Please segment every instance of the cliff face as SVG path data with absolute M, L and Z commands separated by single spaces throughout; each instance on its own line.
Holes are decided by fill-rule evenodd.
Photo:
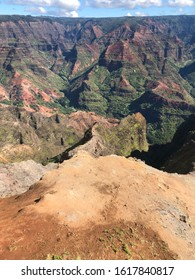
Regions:
M 191 115 L 178 129 L 170 145 L 168 152 L 169 152 L 169 156 L 166 160 L 163 165 L 163 170 L 167 171 L 168 172 L 176 172 L 182 174 L 186 174 L 195 170 L 195 115 Z
M 80 112 L 76 112 L 69 115 L 57 114 L 47 118 L 44 114 L 28 112 L 25 110 L 12 107 L 0 109 L 0 162 L 5 163 L 30 159 L 33 159 L 43 163 L 59 154 L 71 149 L 75 146 L 79 146 L 79 149 L 83 149 L 89 151 L 93 150 L 92 154 L 100 155 L 105 154 L 110 154 L 114 153 L 120 155 L 129 156 L 133 150 L 147 150 L 148 145 L 146 138 L 146 122 L 144 118 L 140 113 L 123 119 L 120 123 L 117 119 L 107 119 L 94 113 Z M 83 136 L 91 131 L 92 142 L 88 141 L 87 146 L 83 147 Z
M 91 127 L 96 122 L 101 123 L 105 123 L 105 126 L 110 124 L 110 121 L 113 125 L 119 121 L 112 119 L 106 119 L 93 113 L 79 112 L 73 113 L 69 115 L 57 114 L 50 117 L 45 116 L 42 114 L 29 112 L 23 109 L 19 109 L 14 107 L 9 108 L 0 108 L 0 162 L 5 163 L 30 159 L 34 159 L 44 163 L 50 158 L 62 152 L 70 146 L 77 142 L 82 138 L 85 131 Z
M 27 191 L 31 185 L 37 183 L 43 176 L 48 170 L 54 169 L 58 167 L 58 165 L 56 164 L 50 164 L 46 166 L 44 166 L 39 163 L 37 163 L 32 160 L 28 160 L 19 163 L 7 164 L 1 164 L 0 162 L 0 198 L 9 197 L 16 195 L 18 195 Z
M 77 143 L 70 147 L 61 154 L 52 159 L 56 162 L 62 162 L 66 159 L 70 158 L 81 150 L 89 152 L 93 156 L 97 157 L 102 156 L 113 154 L 122 156 L 126 157 L 130 156 L 133 151 L 148 151 L 148 144 L 146 138 L 146 122 L 144 117 L 139 113 L 131 116 L 128 116 L 120 121 L 118 124 L 113 125 L 113 123 L 96 123 L 89 129 L 85 133 L 84 137 Z
M 164 143 L 171 140 L 177 127 L 184 121 L 186 117 L 194 111 L 194 74 L 194 68 L 186 66 L 186 62 L 193 63 L 195 43 L 194 38 L 195 16 L 104 19 L 71 19 L 22 17 L 18 16 L 10 17 L 1 16 L 0 21 L 0 100 L 1 106 L 15 105 L 23 107 L 29 111 L 39 111 L 49 116 L 57 112 L 70 113 L 74 108 L 93 111 L 99 114 L 120 118 L 139 111 L 145 116 L 149 124 L 147 133 L 150 143 Z M 173 125 L 169 127 L 170 117 Z M 167 129 L 169 133 L 164 133 Z
M 187 174 L 195 170 L 195 115 L 192 114 L 179 126 L 171 142 L 166 144 L 149 146 L 148 152 L 144 152 L 135 151 L 130 155 L 145 161 L 144 162 L 156 168 L 172 173 Z

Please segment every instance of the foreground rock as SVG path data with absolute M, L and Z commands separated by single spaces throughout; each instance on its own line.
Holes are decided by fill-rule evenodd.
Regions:
M 29 191 L 19 196 L 0 200 L 0 209 L 1 213 L 0 222 L 1 233 L 0 240 L 0 259 L 27 259 L 54 258 L 73 259 L 77 258 L 88 259 L 195 259 L 195 235 L 194 231 L 195 221 L 195 206 L 194 202 L 195 196 L 195 174 L 185 175 L 168 174 L 148 166 L 143 163 L 132 158 L 126 158 L 113 155 L 96 158 L 91 157 L 87 152 L 80 151 L 77 155 L 61 164 L 58 169 L 48 172 L 39 183 L 31 187 Z

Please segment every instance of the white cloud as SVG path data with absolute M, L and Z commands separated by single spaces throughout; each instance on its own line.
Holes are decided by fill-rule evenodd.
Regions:
M 162 0 L 116 0 L 86 0 L 85 3 L 88 6 L 103 8 L 126 8 L 130 9 L 134 8 L 138 6 L 142 7 L 157 6 L 162 6 Z M 187 0 L 190 1 L 192 0 Z
M 43 14 L 41 15 L 47 14 L 47 10 L 45 8 L 41 7 L 30 7 L 32 8 L 28 8 L 24 11 L 37 14 Z
M 21 5 L 29 5 L 45 7 L 54 7 L 63 8 L 67 10 L 78 10 L 78 9 L 80 6 L 80 1 L 78 0 L 24 0 L 9 0 L 7 1 L 3 1 L 10 4 Z
M 131 17 L 133 15 L 131 13 L 127 13 L 127 16 Z
M 54 16 L 63 17 L 70 17 L 75 18 L 79 16 L 77 12 L 78 11 L 68 11 L 64 9 L 57 9 L 52 11 L 51 10 L 50 15 Z
M 60 12 L 60 16 L 69 17 L 78 17 L 79 16 L 77 12 L 75 11 L 68 12 L 65 10 L 63 11 L 62 9 Z
M 169 0 L 168 3 L 170 6 L 184 6 L 182 7 L 187 6 L 194 6 L 195 4 L 194 0 Z
M 3 1 L 7 4 L 28 6 L 29 7 L 25 10 L 36 14 L 43 14 L 70 17 L 78 17 L 78 15 L 77 11 L 81 5 L 80 0 L 24 0 L 5 0 Z
M 146 16 L 148 15 L 144 13 L 137 11 L 139 12 L 134 13 L 137 15 L 135 16 L 142 16 L 140 17 Z

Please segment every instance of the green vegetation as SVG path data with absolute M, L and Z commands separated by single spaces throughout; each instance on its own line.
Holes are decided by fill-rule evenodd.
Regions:
M 131 253 L 129 248 L 127 244 L 123 243 L 122 245 L 122 249 L 127 255 L 131 256 Z
M 183 77 L 187 80 L 192 87 L 195 88 L 195 61 L 193 61 L 189 63 L 180 70 L 180 73 L 182 76 Z
M 8 161 L 12 162 L 30 159 L 33 159 L 39 162 L 46 163 L 48 159 L 62 152 L 69 147 L 78 142 L 81 137 L 82 137 L 81 132 L 75 131 L 75 129 L 67 126 L 67 118 L 62 115 L 58 115 L 58 122 L 55 115 L 49 118 L 50 117 L 45 117 L 38 113 L 28 113 L 17 107 L 12 107 L 10 108 L 1 108 L 0 135 L 0 154 L 4 156 Z
M 1 103 L 7 105 L 11 105 L 11 101 L 6 99 L 5 99 L 1 101 Z
M 89 92 L 85 91 L 80 94 L 79 103 L 79 107 L 84 110 L 91 111 L 95 112 L 101 115 L 105 115 L 106 109 L 107 111 L 107 106 L 105 98 L 102 97 L 101 94 L 94 92 Z
M 151 144 L 158 143 L 167 143 L 171 140 L 178 126 L 185 120 L 187 116 L 195 111 L 195 68 L 193 44 L 194 40 L 195 16 L 135 17 L 84 19 L 22 16 L 7 16 L 1 15 L 0 23 L 6 22 L 7 29 L 8 35 L 5 41 L 2 36 L 2 54 L 0 60 L 0 82 L 11 96 L 9 101 L 4 100 L 0 103 L 22 107 L 27 104 L 37 112 L 40 104 L 55 112 L 66 114 L 79 110 L 93 111 L 100 115 L 122 119 L 128 115 L 140 111 L 148 121 L 147 136 Z M 29 104 L 23 100 L 23 88 L 19 87 L 20 80 L 18 74 L 29 81 L 33 98 L 29 98 Z M 105 138 L 108 144 L 114 144 L 119 149 L 121 133 L 110 132 Z M 45 102 L 43 98 L 37 94 L 41 90 L 51 97 L 51 102 Z M 49 31 L 47 37 L 46 33 L 41 40 L 38 29 L 44 23 L 44 31 Z M 124 148 L 120 152 L 127 154 L 129 148 Z M 137 147 L 138 139 L 130 145 Z M 10 22 L 13 22 L 13 27 L 9 27 Z M 130 131 L 133 135 L 136 131 Z
M 5 71 L 3 71 L 0 67 L 0 82 L 2 85 L 6 85 L 7 83 L 7 76 Z
M 66 252 L 65 252 L 60 255 L 53 254 L 49 254 L 46 256 L 46 260 L 66 260 L 67 258 L 70 254 L 67 250 Z
M 144 119 L 139 120 L 134 116 L 129 116 L 125 118 L 124 118 L 121 122 L 117 127 L 113 127 L 109 129 L 105 129 L 102 125 L 98 125 L 97 129 L 98 133 L 103 141 L 104 145 L 110 150 L 116 154 L 121 155 L 126 157 L 130 155 L 133 150 L 143 150 L 147 151 L 148 147 L 147 143 L 145 139 L 145 126 Z
M 179 126 L 184 120 L 186 118 L 179 117 L 181 116 L 169 115 L 163 115 L 159 116 L 160 118 L 160 122 L 148 123 L 147 128 L 147 136 L 149 143 L 155 143 L 160 144 L 170 142 L 173 138 L 176 130 Z

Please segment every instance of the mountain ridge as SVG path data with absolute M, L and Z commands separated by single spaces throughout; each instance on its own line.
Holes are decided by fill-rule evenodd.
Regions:
M 73 146 L 81 144 L 83 138 L 87 131 L 92 130 L 95 125 L 98 125 L 99 131 L 99 140 L 105 147 L 105 153 L 110 154 L 116 152 L 120 155 L 130 155 L 133 150 L 147 150 L 148 146 L 146 138 L 146 122 L 144 117 L 140 114 L 134 114 L 125 118 L 120 121 L 113 118 L 106 118 L 91 112 L 84 112 L 80 111 L 74 112 L 69 115 L 59 114 L 56 113 L 51 116 L 45 116 L 44 114 L 37 112 L 28 112 L 23 108 L 11 107 L 11 109 L 6 107 L 7 108 L 0 108 L 0 162 L 4 163 L 22 161 L 32 159 L 45 164 L 50 160 Z M 97 154 L 101 154 L 101 148 L 100 150 L 97 145 L 96 149 Z
M 186 63 L 193 62 L 195 50 L 194 34 L 195 16 L 135 17 L 92 19 L 39 18 L 15 16 L 11 17 L 1 16 L 0 21 L 0 50 L 1 54 L 0 65 L 0 100 L 1 106 L 13 105 L 25 108 L 30 111 L 38 111 L 48 115 L 55 114 L 55 112 L 69 113 L 75 110 L 93 111 L 101 115 L 120 118 L 140 111 L 145 117 L 149 126 L 147 134 L 149 142 L 161 144 L 170 142 L 177 128 L 189 115 L 195 111 L 192 76 L 187 75 L 181 71 Z M 153 108 L 153 97 L 149 95 L 146 104 L 142 102 L 142 97 L 147 91 L 156 96 L 157 109 Z M 167 104 L 173 121 L 172 129 L 169 129 L 166 111 Z M 165 98 L 166 107 L 162 102 L 161 98 Z M 185 111 L 181 117 L 181 110 Z M 153 119 L 148 116 L 155 115 Z M 168 130 L 167 134 L 162 132 Z

